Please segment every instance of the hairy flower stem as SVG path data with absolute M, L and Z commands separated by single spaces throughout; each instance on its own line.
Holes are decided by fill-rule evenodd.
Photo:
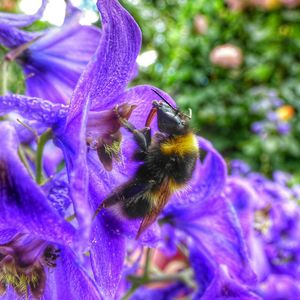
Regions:
M 38 143 L 36 155 L 36 161 L 35 159 L 36 167 L 36 181 L 39 185 L 43 183 L 44 178 L 43 177 L 43 171 L 42 164 L 43 152 L 45 144 L 52 138 L 52 132 L 50 129 L 44 132 L 40 137 L 38 141 Z
M 146 258 L 144 268 L 144 272 L 142 277 L 128 277 L 129 280 L 132 280 L 132 285 L 130 289 L 128 291 L 123 297 L 122 300 L 127 300 L 135 291 L 138 287 L 148 282 L 149 278 L 151 258 L 151 248 L 147 248 L 146 254 Z M 138 278 L 138 280 L 132 279 L 130 278 Z
M 140 286 L 153 283 L 170 282 L 177 282 L 179 281 L 185 284 L 190 287 L 195 288 L 194 283 L 192 278 L 194 273 L 190 270 L 188 269 L 179 273 L 168 275 L 161 274 L 155 275 L 151 277 L 145 278 L 145 276 L 128 276 L 127 279 L 131 281 L 132 285 L 128 292 L 123 296 L 122 300 L 128 300 L 130 297 Z
M 30 166 L 30 165 L 22 147 L 21 145 L 18 150 L 18 154 L 20 158 L 20 159 L 24 165 L 30 176 L 34 179 L 34 173 Z
M 19 46 L 20 47 L 15 48 L 9 52 L 5 55 L 5 59 L 3 60 L 9 61 L 13 61 L 15 60 L 27 50 L 34 42 L 38 40 L 41 36 L 39 36 L 26 43 Z
M 0 93 L 1 95 L 5 95 L 7 90 L 7 81 L 8 65 L 8 61 L 5 59 L 4 58 L 1 62 L 0 67 L 1 65 L 0 74 Z
M 151 248 L 148 248 L 146 254 L 146 259 L 144 267 L 144 273 L 143 277 L 146 279 L 150 278 L 149 277 L 150 266 L 151 258 Z
M 151 253 L 151 248 L 148 248 L 146 254 L 146 258 L 144 268 L 144 272 L 142 276 L 137 276 L 131 275 L 127 277 L 128 280 L 132 282 L 132 286 L 122 298 L 122 300 L 128 300 L 130 297 L 139 287 L 147 284 L 163 282 L 177 282 L 179 281 L 184 283 L 188 286 L 190 286 L 194 287 L 192 277 L 193 279 L 193 272 L 190 270 L 183 271 L 175 274 L 167 274 L 169 275 L 161 274 L 154 274 L 152 277 L 150 273 Z

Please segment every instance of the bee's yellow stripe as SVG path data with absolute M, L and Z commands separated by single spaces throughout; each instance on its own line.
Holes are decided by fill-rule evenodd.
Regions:
M 186 154 L 194 153 L 198 153 L 198 145 L 196 137 L 193 133 L 188 133 L 188 134 L 176 137 L 173 138 L 162 144 L 161 145 L 161 152 L 166 155 L 176 154 L 182 156 Z

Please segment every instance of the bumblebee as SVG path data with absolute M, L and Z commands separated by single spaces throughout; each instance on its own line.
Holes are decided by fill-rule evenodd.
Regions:
M 106 198 L 96 212 L 95 215 L 103 208 L 108 208 L 114 206 L 119 206 L 122 214 L 129 219 L 137 219 L 141 217 L 142 221 L 136 237 L 137 238 L 152 224 L 165 206 L 173 193 L 179 191 L 184 188 L 192 177 L 199 154 L 197 139 L 190 127 L 189 122 L 191 115 L 187 115 L 174 108 L 158 91 L 152 90 L 160 99 L 160 101 L 153 101 L 151 110 L 146 121 L 145 128 L 139 130 L 127 120 L 119 116 L 119 120 L 123 127 L 132 133 L 138 147 L 134 155 L 135 160 L 142 162 L 138 168 L 134 177 L 114 191 L 111 195 Z M 157 122 L 159 131 L 152 136 L 151 133 L 150 125 L 155 115 L 157 115 Z

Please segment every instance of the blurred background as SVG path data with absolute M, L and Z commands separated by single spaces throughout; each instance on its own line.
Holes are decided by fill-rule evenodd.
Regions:
M 293 173 L 299 180 L 300 174 L 300 124 L 299 120 L 300 98 L 300 0 L 121 0 L 122 4 L 127 8 L 137 21 L 143 32 L 143 47 L 138 60 L 139 74 L 131 84 L 152 84 L 164 90 L 174 97 L 182 110 L 193 109 L 193 125 L 197 133 L 209 139 L 227 160 L 240 159 L 246 162 L 255 170 L 270 176 L 276 169 Z M 50 0 L 42 20 L 35 23 L 27 30 L 37 30 L 52 26 L 59 26 L 63 23 L 65 3 L 63 0 Z M 42 1 L 26 0 L 17 1 L 7 0 L 0 0 L 1 11 L 35 13 Z M 93 1 L 75 0 L 71 2 L 85 11 L 84 16 L 81 20 L 82 24 L 100 24 Z M 14 76 L 10 83 L 10 90 L 21 93 L 23 89 L 23 75 L 16 65 L 11 68 Z

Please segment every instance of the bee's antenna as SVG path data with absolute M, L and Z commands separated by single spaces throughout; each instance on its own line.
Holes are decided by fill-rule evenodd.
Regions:
M 187 116 L 190 120 L 192 117 L 192 110 L 193 109 L 189 108 L 189 114 L 185 116 Z
M 167 104 L 174 110 L 177 111 L 177 109 L 172 106 L 158 91 L 152 88 L 150 89 L 156 94 Z

